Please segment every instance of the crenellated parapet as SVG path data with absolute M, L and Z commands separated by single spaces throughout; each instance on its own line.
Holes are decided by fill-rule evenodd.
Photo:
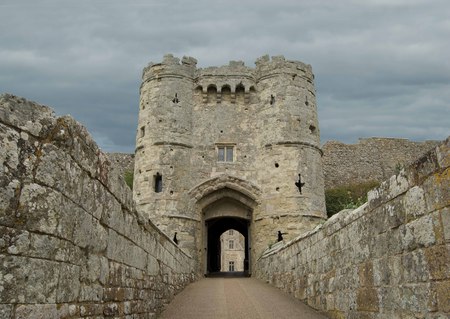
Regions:
M 164 78 L 180 78 L 184 77 L 186 78 L 193 79 L 196 69 L 197 60 L 191 57 L 184 56 L 181 60 L 171 54 L 168 54 L 164 56 L 162 63 L 155 63 L 151 62 L 144 68 L 142 76 L 142 83 L 154 80 L 158 80 Z

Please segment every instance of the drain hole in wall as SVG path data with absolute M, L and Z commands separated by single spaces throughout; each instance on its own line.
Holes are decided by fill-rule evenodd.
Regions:
M 223 133 L 223 130 L 221 130 L 220 133 Z
M 277 169 L 279 166 L 279 165 L 276 161 L 275 166 Z
M 281 189 L 278 187 L 276 187 L 276 191 L 279 191 Z
M 172 196 L 174 192 L 172 191 L 170 191 L 170 193 Z

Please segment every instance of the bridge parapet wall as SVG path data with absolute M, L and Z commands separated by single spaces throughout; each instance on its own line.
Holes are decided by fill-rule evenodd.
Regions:
M 0 101 L 0 317 L 6 319 L 15 318 L 47 318 L 114 317 L 153 318 L 172 297 L 186 285 L 197 278 L 196 262 L 182 251 L 150 222 L 136 212 L 131 193 L 118 172 L 114 169 L 106 155 L 101 152 L 84 127 L 69 117 L 55 117 L 51 109 L 11 95 L 1 95 Z
M 377 188 L 369 192 L 368 203 L 352 211 L 346 210 L 334 216 L 314 230 L 284 244 L 277 244 L 257 261 L 256 276 L 289 293 L 333 318 L 404 318 L 408 317 L 425 318 L 447 318 L 450 313 L 450 302 L 447 294 L 450 289 L 450 209 L 450 138 L 442 143 L 395 176 L 384 182 Z

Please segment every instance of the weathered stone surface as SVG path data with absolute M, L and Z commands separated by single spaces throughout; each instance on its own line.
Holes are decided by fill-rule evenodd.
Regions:
M 19 305 L 16 309 L 16 313 L 15 318 L 18 319 L 58 319 L 57 312 L 57 308 L 55 304 L 38 304 L 34 305 Z
M 5 319 L 32 318 L 99 318 L 124 315 L 124 299 L 128 300 L 135 306 L 127 308 L 127 316 L 135 318 L 154 317 L 177 291 L 196 278 L 197 272 L 196 263 L 176 246 L 150 222 L 141 219 L 134 209 L 131 192 L 125 185 L 121 177 L 110 168 L 108 158 L 102 154 L 85 129 L 69 117 L 55 118 L 49 109 L 10 95 L 1 95 L 0 100 L 0 198 L 0 301 L 0 317 Z M 164 272 L 159 272 L 159 266 L 148 262 L 149 253 L 164 266 Z
M 0 317 L 5 319 L 9 319 L 12 318 L 13 311 L 13 307 L 12 305 L 4 304 L 0 304 Z

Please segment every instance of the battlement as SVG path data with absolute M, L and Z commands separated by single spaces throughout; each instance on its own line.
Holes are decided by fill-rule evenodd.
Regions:
M 150 62 L 143 70 L 142 78 L 143 82 L 149 81 L 165 77 L 184 77 L 193 78 L 196 68 L 197 61 L 195 58 L 189 57 L 184 56 L 181 60 L 171 54 L 166 54 L 163 59 L 161 63 Z
M 151 62 L 144 68 L 142 78 L 144 82 L 167 77 L 174 77 L 175 78 L 184 77 L 193 79 L 196 83 L 198 88 L 200 86 L 205 93 L 209 87 L 214 86 L 219 93 L 222 87 L 230 87 L 232 93 L 234 92 L 243 78 L 246 83 L 241 83 L 245 88 L 246 93 L 259 81 L 275 76 L 285 75 L 290 76 L 294 79 L 298 76 L 312 84 L 314 76 L 310 65 L 299 61 L 286 60 L 284 56 L 273 56 L 265 55 L 259 58 L 255 62 L 256 68 L 247 67 L 243 61 L 230 61 L 228 65 L 220 66 L 212 66 L 204 68 L 197 68 L 197 59 L 185 56 L 181 59 L 170 54 L 166 54 L 160 63 Z
M 306 79 L 307 81 L 312 82 L 314 78 L 311 65 L 298 61 L 286 60 L 284 56 L 273 56 L 270 59 L 269 55 L 265 55 L 255 60 L 256 67 L 255 74 L 258 81 L 263 80 L 270 77 L 284 74 L 293 76 L 294 77 L 299 76 Z

